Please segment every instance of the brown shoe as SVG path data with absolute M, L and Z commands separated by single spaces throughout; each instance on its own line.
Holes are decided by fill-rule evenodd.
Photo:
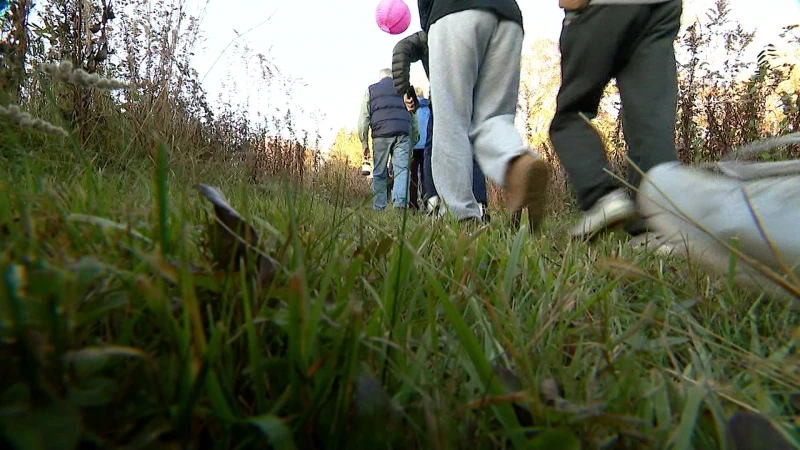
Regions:
M 523 209 L 528 209 L 529 218 L 532 229 L 536 228 L 543 219 L 545 207 L 550 171 L 546 162 L 542 159 L 535 156 L 531 152 L 527 152 L 510 161 L 506 174 L 505 187 L 507 194 L 507 206 L 511 214 L 514 226 L 519 226 Z

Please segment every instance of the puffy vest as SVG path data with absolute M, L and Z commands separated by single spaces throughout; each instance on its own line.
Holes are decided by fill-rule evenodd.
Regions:
M 419 123 L 420 137 L 419 141 L 414 145 L 413 149 L 423 149 L 425 145 L 427 136 L 428 122 L 431 113 L 429 101 L 423 98 L 419 98 L 419 106 L 417 110 L 417 118 Z
M 412 115 L 406 109 L 402 95 L 397 94 L 391 77 L 386 77 L 379 82 L 369 86 L 370 104 L 370 124 L 373 137 L 383 137 L 406 136 L 410 135 Z

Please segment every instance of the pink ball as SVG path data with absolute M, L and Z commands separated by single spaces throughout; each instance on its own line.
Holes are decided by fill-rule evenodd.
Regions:
M 411 13 L 409 7 L 405 4 L 403 0 L 381 0 L 376 9 L 375 14 L 376 22 L 383 31 L 393 35 L 397 35 L 406 31 L 410 24 L 411 18 Z

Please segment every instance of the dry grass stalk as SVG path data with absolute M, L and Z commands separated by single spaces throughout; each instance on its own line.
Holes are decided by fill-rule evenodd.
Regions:
M 41 119 L 34 117 L 28 113 L 21 110 L 18 105 L 10 105 L 7 107 L 0 105 L 0 116 L 6 117 L 10 122 L 22 128 L 28 128 L 45 134 L 64 137 L 68 137 L 69 133 L 62 128 Z
M 80 68 L 75 69 L 70 61 L 63 61 L 58 64 L 48 63 L 42 64 L 42 70 L 49 75 L 55 80 L 64 82 L 78 86 L 87 87 L 93 87 L 98 89 L 109 90 L 130 88 L 129 84 L 117 79 L 107 78 L 103 77 L 96 73 L 89 74 L 89 73 Z

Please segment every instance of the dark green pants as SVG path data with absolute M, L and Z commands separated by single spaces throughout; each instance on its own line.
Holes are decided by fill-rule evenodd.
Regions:
M 671 0 L 661 3 L 637 5 L 592 5 L 579 13 L 567 13 L 560 37 L 562 83 L 558 94 L 556 112 L 550 127 L 550 136 L 554 149 L 574 188 L 580 208 L 587 211 L 601 197 L 621 185 L 603 169 L 610 169 L 602 139 L 580 115 L 592 119 L 596 116 L 604 89 L 612 78 L 616 78 L 622 100 L 622 124 L 631 160 L 644 172 L 658 164 L 676 160 L 674 141 L 677 101 L 677 71 L 674 50 L 674 42 L 679 31 L 682 8 L 682 0 Z M 641 177 L 635 169 L 628 168 L 628 183 L 638 188 Z M 641 222 L 628 229 L 635 234 L 644 230 Z

